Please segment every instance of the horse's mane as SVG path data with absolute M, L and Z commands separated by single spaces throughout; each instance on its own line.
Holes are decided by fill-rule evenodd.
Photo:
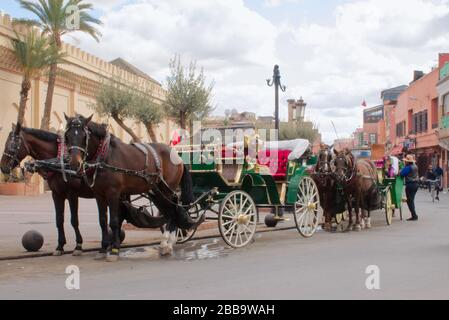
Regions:
M 57 142 L 59 137 L 57 134 L 50 132 L 37 129 L 27 128 L 22 128 L 22 130 L 26 133 L 31 135 L 41 140 L 48 142 Z
M 96 136 L 100 138 L 105 138 L 108 132 L 107 128 L 108 126 L 108 125 L 103 123 L 103 124 L 96 123 L 91 121 L 88 125 L 87 125 L 90 132 Z

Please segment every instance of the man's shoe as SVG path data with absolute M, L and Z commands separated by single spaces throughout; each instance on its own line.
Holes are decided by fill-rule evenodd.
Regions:
M 413 217 L 408 219 L 406 220 L 408 221 L 418 221 L 418 217 Z
M 440 201 L 439 197 L 436 197 L 436 200 L 439 201 Z

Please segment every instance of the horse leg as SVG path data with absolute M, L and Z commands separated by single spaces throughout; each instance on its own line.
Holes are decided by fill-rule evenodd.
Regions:
M 99 252 L 96 257 L 96 259 L 104 259 L 106 256 L 110 241 L 109 238 L 108 227 L 107 222 L 108 224 L 107 207 L 108 209 L 107 202 L 103 199 L 97 199 L 97 204 L 99 216 L 99 222 L 102 234 L 101 250 Z
M 360 196 L 357 196 L 355 203 L 355 209 L 356 219 L 356 223 L 354 229 L 356 231 L 361 231 L 360 216 Z M 363 209 L 362 210 L 363 212 Z
M 371 223 L 370 210 L 368 210 L 367 213 L 367 217 L 365 219 L 365 223 L 366 229 L 371 229 L 372 227 Z
M 118 261 L 119 257 L 120 247 L 120 205 L 120 193 L 111 192 L 108 198 L 108 202 L 110 217 L 110 227 L 112 231 L 112 235 L 111 244 L 112 245 L 111 252 L 108 252 L 106 259 L 106 261 L 110 262 L 114 262 Z
M 78 214 L 79 204 L 78 197 L 76 196 L 69 196 L 68 199 L 71 212 L 71 224 L 75 232 L 76 238 L 76 247 L 73 253 L 73 256 L 78 256 L 82 255 L 83 251 L 82 247 L 83 241 L 83 239 L 81 233 L 79 229 L 79 219 Z
M 165 227 L 164 238 L 163 243 L 164 241 L 164 247 L 161 242 L 160 256 L 171 256 L 173 253 L 173 247 L 177 240 L 177 228 L 172 219 Z
M 66 243 L 66 239 L 64 229 L 64 218 L 65 200 L 64 198 L 54 192 L 52 192 L 52 197 L 54 202 L 56 217 L 56 224 L 58 232 L 58 245 L 56 249 L 53 254 L 53 256 L 62 256 L 64 253 L 64 247 Z
M 166 224 L 163 228 L 163 232 L 162 239 L 160 244 L 159 251 L 161 256 L 168 255 L 168 254 L 169 248 L 168 250 L 169 245 L 168 244 L 170 236 L 170 233 L 168 229 L 168 224 Z
M 350 196 L 348 200 L 347 199 L 348 212 L 348 216 L 349 220 L 348 224 L 347 231 L 351 231 L 352 229 L 353 222 L 352 211 L 352 204 L 351 202 L 352 200 Z

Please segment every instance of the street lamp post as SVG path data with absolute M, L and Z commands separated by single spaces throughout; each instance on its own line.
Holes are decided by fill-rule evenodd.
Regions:
M 275 129 L 279 132 L 280 127 L 279 106 L 279 88 L 283 92 L 287 91 L 286 90 L 286 86 L 281 85 L 281 77 L 279 68 L 278 64 L 274 66 L 273 78 L 271 79 L 267 79 L 267 83 L 269 87 L 275 86 Z

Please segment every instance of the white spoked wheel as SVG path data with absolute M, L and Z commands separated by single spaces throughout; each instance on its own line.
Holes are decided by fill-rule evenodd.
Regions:
M 177 228 L 177 244 L 183 244 L 187 242 L 191 239 L 192 239 L 195 234 L 197 230 L 196 228 L 191 230 L 185 230 Z M 200 207 L 201 206 L 197 205 L 193 207 L 188 211 L 188 212 L 191 218 L 195 219 L 199 219 Z
M 392 223 L 393 219 L 393 215 L 395 208 L 395 207 L 392 202 L 391 194 L 391 190 L 389 189 L 388 189 L 385 194 L 385 211 L 387 224 L 389 227 Z
M 319 218 L 319 212 L 320 202 L 318 189 L 315 183 L 312 178 L 308 177 L 304 177 L 300 180 L 298 188 L 297 201 L 294 207 L 295 211 L 294 216 L 296 225 L 299 232 L 303 237 L 308 238 L 312 237 L 316 231 L 318 226 Z
M 220 206 L 219 215 L 219 231 L 224 241 L 230 246 L 234 248 L 240 248 L 245 246 L 253 240 L 256 232 L 257 222 L 257 208 L 255 203 L 251 196 L 245 192 L 241 191 L 234 191 L 227 195 L 223 200 Z

